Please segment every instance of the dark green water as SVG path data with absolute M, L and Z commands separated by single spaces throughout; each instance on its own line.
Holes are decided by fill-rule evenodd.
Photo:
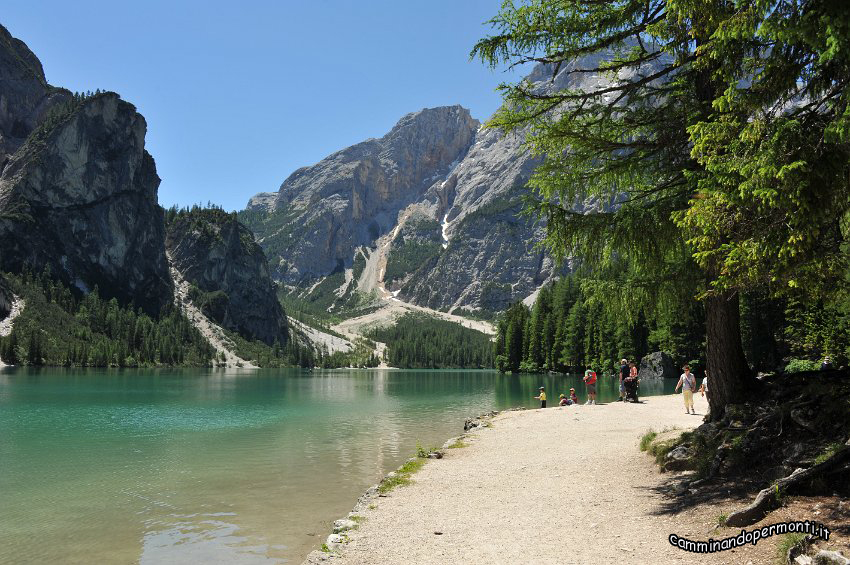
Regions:
M 552 406 L 559 393 L 575 386 L 583 403 L 585 387 L 574 377 L 500 375 L 490 371 L 255 371 L 251 372 L 193 371 L 112 371 L 32 370 L 9 368 L 0 370 L 0 563 L 300 563 L 306 553 L 323 542 L 333 520 L 347 513 L 364 490 L 414 453 L 417 443 L 432 447 L 461 432 L 464 417 L 513 406 L 537 407 L 537 387 L 545 384 Z M 642 395 L 671 393 L 674 382 L 642 384 Z M 614 379 L 602 378 L 599 387 L 602 402 L 616 398 Z

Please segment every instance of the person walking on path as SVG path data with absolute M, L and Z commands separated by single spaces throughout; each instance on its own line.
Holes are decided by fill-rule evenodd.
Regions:
M 541 386 L 539 389 L 539 395 L 534 397 L 536 399 L 540 400 L 541 404 L 540 408 L 546 408 L 546 397 L 545 388 Z
M 627 360 L 625 358 L 621 360 L 619 376 L 619 401 L 625 401 L 625 394 L 624 381 L 629 375 L 629 368 Z
M 596 384 L 597 378 L 596 373 L 589 366 L 586 371 L 583 379 L 586 386 L 587 393 L 588 399 L 584 405 L 596 405 Z
M 681 386 L 683 393 L 683 397 L 685 405 L 685 414 L 689 413 L 689 408 L 691 414 L 695 414 L 693 402 L 693 393 L 696 389 L 696 378 L 690 371 L 689 365 L 685 365 L 683 368 L 684 372 L 681 376 L 675 388 L 675 392 L 677 392 Z

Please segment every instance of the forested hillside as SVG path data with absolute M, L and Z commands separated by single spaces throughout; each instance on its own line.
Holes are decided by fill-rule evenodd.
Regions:
M 388 328 L 379 328 L 369 333 L 369 337 L 387 344 L 387 363 L 393 367 L 404 368 L 486 368 L 493 367 L 493 351 L 489 335 L 463 327 L 455 323 L 437 319 L 423 314 L 407 314 L 399 319 L 396 324 Z
M 612 371 L 620 358 L 639 360 L 649 352 L 660 350 L 671 354 L 677 362 L 704 363 L 705 340 L 704 315 L 701 304 L 686 296 L 678 303 L 660 303 L 652 310 L 641 310 L 635 315 L 589 297 L 578 275 L 565 277 L 541 290 L 531 309 L 517 302 L 500 319 L 495 347 L 495 361 L 498 369 L 505 372 L 580 372 L 589 365 L 599 371 Z M 829 302 L 787 298 L 768 298 L 764 294 L 748 293 L 741 297 L 741 329 L 745 354 L 750 365 L 760 371 L 782 370 L 791 363 L 791 368 L 816 368 L 823 357 L 829 354 L 836 364 L 846 364 L 850 353 L 850 303 L 841 300 Z
M 35 275 L 25 272 L 19 276 L 7 276 L 12 290 L 26 301 L 26 307 L 17 319 L 10 335 L 0 339 L 0 356 L 7 363 L 13 364 L 94 367 L 210 366 L 215 352 L 203 337 L 182 314 L 169 305 L 157 319 L 130 307 L 122 307 L 115 298 L 108 300 L 100 297 L 97 288 L 81 297 L 46 273 Z

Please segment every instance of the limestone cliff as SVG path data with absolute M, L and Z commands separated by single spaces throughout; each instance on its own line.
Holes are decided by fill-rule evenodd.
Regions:
M 442 178 L 465 155 L 479 125 L 464 108 L 454 106 L 422 110 L 405 116 L 382 138 L 368 140 L 333 154 L 315 165 L 297 170 L 285 180 L 273 202 L 266 193 L 252 198 L 251 207 L 255 210 L 268 206 L 271 216 L 251 225 L 270 258 L 275 278 L 291 285 L 308 285 L 318 278 L 352 265 L 356 247 L 373 245 L 375 240 L 396 226 L 399 211 L 420 198 L 436 179 Z
M 217 209 L 198 209 L 178 214 L 167 226 L 167 246 L 173 265 L 183 278 L 198 289 L 192 301 L 217 323 L 250 339 L 258 339 L 270 345 L 277 341 L 284 344 L 287 339 L 287 322 L 281 306 L 277 299 L 265 256 L 254 240 L 253 234 L 232 215 Z
M 161 209 L 157 205 L 158 177 L 153 159 L 144 148 L 146 122 L 133 106 L 112 92 L 88 97 L 77 96 L 52 108 L 7 162 L 0 176 L 0 270 L 18 271 L 27 268 L 39 271 L 47 267 L 55 275 L 85 292 L 97 285 L 103 295 L 116 297 L 124 303 L 134 303 L 153 313 L 170 300 L 171 292 L 164 247 L 165 235 Z

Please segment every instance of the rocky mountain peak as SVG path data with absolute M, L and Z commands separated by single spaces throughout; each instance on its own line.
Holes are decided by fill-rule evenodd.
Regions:
M 267 194 L 256 195 L 249 204 L 249 208 L 261 211 L 266 205 L 274 217 L 261 220 L 264 225 L 275 226 L 273 233 L 265 233 L 258 223 L 253 224 L 272 263 L 276 278 L 295 285 L 306 279 L 324 276 L 351 264 L 357 247 L 373 245 L 375 240 L 395 226 L 400 210 L 419 199 L 436 180 L 445 176 L 465 155 L 479 127 L 466 108 L 450 106 L 422 110 L 406 115 L 381 139 L 370 139 L 332 154 L 318 163 L 295 171 L 282 184 L 273 206 Z
M 4 26 L 0 25 L 0 172 L 6 164 L 10 155 L 16 151 L 51 106 L 68 99 L 71 95 L 68 91 L 51 87 L 46 80 L 41 63 L 24 42 L 12 36 Z

